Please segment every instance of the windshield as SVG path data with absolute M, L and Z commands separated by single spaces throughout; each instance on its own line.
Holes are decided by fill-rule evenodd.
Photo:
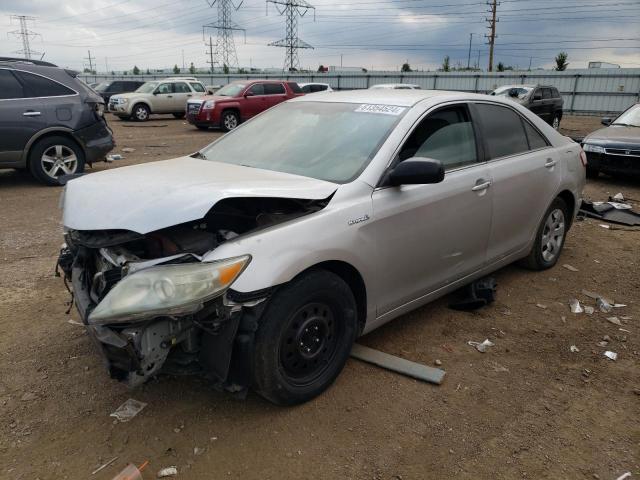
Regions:
M 155 89 L 158 86 L 159 82 L 146 82 L 136 90 L 136 92 L 143 93 L 152 93 Z
M 109 82 L 103 82 L 98 84 L 94 87 L 95 92 L 96 91 L 99 92 L 103 92 L 107 90 L 111 83 Z
M 501 96 L 513 98 L 523 99 L 531 92 L 532 88 L 528 87 L 522 87 L 504 86 L 506 87 L 501 87 L 492 92 L 492 95 L 497 96 Z
M 640 127 L 640 104 L 637 104 L 629 109 L 618 117 L 611 125 L 625 125 L 637 127 Z
M 407 109 L 403 107 L 344 103 L 307 102 L 283 103 L 266 112 L 202 150 L 202 155 L 208 160 L 288 173 L 339 183 L 347 183 L 362 172 Z
M 239 84 L 233 83 L 225 86 L 216 92 L 215 94 L 221 96 L 225 96 L 234 97 L 243 91 L 247 84 Z

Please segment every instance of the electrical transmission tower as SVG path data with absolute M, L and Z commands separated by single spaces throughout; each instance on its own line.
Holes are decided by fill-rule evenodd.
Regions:
M 501 4 L 496 0 L 492 0 L 487 2 L 490 8 L 489 12 L 492 16 L 489 18 L 485 18 L 489 25 L 490 34 L 486 35 L 486 38 L 488 38 L 490 47 L 489 52 L 489 61 L 488 70 L 489 72 L 493 71 L 494 49 L 496 34 L 496 24 L 499 20 L 496 18 L 497 12 L 497 7 Z
M 215 48 L 209 43 L 210 52 L 209 52 L 211 59 L 210 61 L 212 72 L 214 67 L 213 62 L 217 63 L 224 67 L 230 68 L 238 68 L 238 62 L 233 33 L 235 31 L 245 31 L 231 19 L 232 10 L 238 10 L 242 4 L 242 1 L 236 6 L 232 0 L 207 0 L 210 7 L 217 5 L 217 21 L 209 24 L 203 25 L 203 41 L 205 37 L 204 33 L 207 28 L 217 29 L 217 39 L 215 44 Z
M 286 47 L 284 70 L 295 71 L 300 69 L 300 63 L 298 49 L 314 49 L 311 45 L 305 42 L 298 37 L 298 17 L 303 17 L 310 9 L 314 9 L 314 20 L 315 18 L 315 7 L 303 0 L 267 0 L 267 7 L 269 3 L 274 3 L 280 15 L 286 16 L 286 35 L 284 39 L 269 43 L 269 46 Z
M 9 20 L 18 20 L 20 24 L 20 29 L 8 33 L 17 37 L 21 37 L 23 48 L 12 53 L 23 54 L 27 59 L 31 59 L 33 55 L 39 55 L 40 53 L 31 49 L 30 44 L 30 37 L 40 36 L 38 34 L 28 29 L 28 21 L 35 21 L 35 17 L 20 15 L 11 15 Z

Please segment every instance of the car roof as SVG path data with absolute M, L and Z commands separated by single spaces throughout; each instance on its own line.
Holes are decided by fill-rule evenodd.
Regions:
M 451 100 L 488 99 L 486 95 L 472 94 L 468 93 L 440 90 L 416 90 L 408 89 L 404 90 L 384 89 L 359 89 L 361 90 L 341 91 L 328 93 L 324 92 L 317 92 L 310 96 L 306 96 L 298 97 L 289 101 L 296 102 L 303 101 L 315 102 L 350 103 L 373 104 L 378 104 L 410 107 L 424 100 L 438 97 L 451 97 Z
M 251 85 L 257 83 L 270 83 L 274 84 L 287 83 L 294 83 L 291 81 L 280 80 L 258 79 L 252 79 L 250 80 L 236 80 L 229 83 L 237 84 L 235 83 L 240 84 Z
M 329 84 L 328 83 L 316 82 L 302 82 L 304 83 L 295 82 L 300 86 L 312 85 L 316 85 L 329 86 Z

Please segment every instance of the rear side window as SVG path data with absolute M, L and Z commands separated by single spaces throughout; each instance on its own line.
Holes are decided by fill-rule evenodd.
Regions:
M 547 147 L 548 143 L 544 137 L 527 121 L 523 119 L 522 123 L 523 123 L 528 140 L 530 150 L 534 150 Z
M 174 92 L 177 93 L 190 93 L 191 91 L 189 87 L 186 83 L 179 82 L 174 84 Z
M 205 90 L 203 86 L 201 84 L 197 83 L 190 83 L 191 86 L 194 91 L 199 92 L 205 92 Z
M 285 94 L 285 90 L 284 85 L 280 84 L 272 84 L 268 83 L 270 84 L 264 84 L 264 91 L 265 95 L 281 94 Z
M 488 159 L 493 159 L 518 154 L 529 150 L 528 142 L 521 118 L 518 114 L 509 108 L 497 105 L 481 104 L 476 104 L 475 107 L 478 113 L 483 129 L 483 134 L 488 150 Z
M 16 72 L 25 87 L 25 97 L 50 97 L 70 95 L 77 93 L 61 84 L 45 77 L 25 72 Z
M 559 98 L 560 96 L 559 92 L 556 87 L 552 88 L 552 94 L 554 98 Z
M 551 88 L 544 88 L 542 89 L 543 95 L 543 99 L 548 99 L 552 98 Z
M 327 90 L 327 86 L 325 85 L 312 85 L 311 90 L 313 92 L 318 92 Z
M 16 99 L 24 97 L 24 93 L 22 85 L 18 81 L 10 70 L 0 69 L 0 99 Z
M 305 93 L 301 87 L 295 82 L 288 82 L 287 84 L 291 90 L 295 93 Z

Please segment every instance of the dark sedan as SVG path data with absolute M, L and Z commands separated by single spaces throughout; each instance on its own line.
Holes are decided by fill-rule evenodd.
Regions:
M 105 101 L 105 104 L 108 104 L 110 97 L 113 95 L 132 92 L 136 90 L 145 83 L 144 81 L 128 80 L 119 80 L 115 81 L 107 81 L 99 83 L 94 88 L 95 91 L 100 94 Z
M 583 139 L 583 148 L 586 153 L 588 162 L 587 173 L 589 177 L 596 177 L 601 172 L 616 175 L 628 174 L 640 175 L 640 102 L 629 108 L 619 116 L 612 121 L 611 118 L 602 118 L 602 124 L 607 126 L 592 133 Z

